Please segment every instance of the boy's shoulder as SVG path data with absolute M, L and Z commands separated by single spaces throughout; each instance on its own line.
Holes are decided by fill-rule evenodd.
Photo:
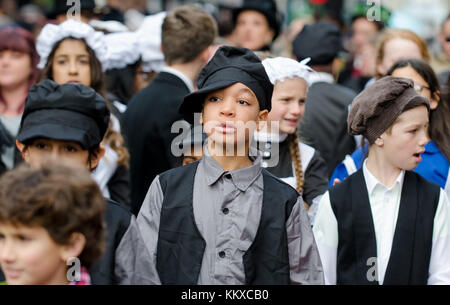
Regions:
M 114 218 L 119 219 L 131 219 L 132 214 L 129 207 L 126 206 L 111 199 L 107 198 L 105 198 L 106 202 L 106 208 L 105 213 L 108 215 L 114 215 Z
M 330 188 L 330 192 L 337 193 L 343 193 L 347 192 L 349 187 L 354 183 L 359 183 L 364 182 L 364 176 L 362 168 L 361 168 L 354 173 L 346 178 L 345 180 Z M 440 186 L 435 183 L 428 180 L 419 174 L 413 171 L 405 171 L 405 176 L 404 181 L 415 181 L 418 187 L 419 185 L 423 188 L 428 189 L 434 192 L 440 192 Z
M 404 176 L 409 175 L 413 177 L 417 180 L 417 184 L 422 185 L 427 188 L 434 191 L 435 192 L 440 192 L 441 188 L 439 185 L 425 178 L 420 174 L 416 172 L 412 171 L 406 171 Z
M 201 159 L 196 161 L 180 167 L 173 168 L 162 173 L 158 175 L 159 181 L 159 182 L 163 188 L 169 182 L 178 183 L 179 179 L 185 180 L 192 176 L 192 179 L 195 174 L 196 170 Z
M 264 181 L 264 188 L 266 188 L 267 187 L 266 182 L 270 183 L 272 188 L 276 188 L 280 189 L 280 192 L 288 194 L 293 195 L 299 196 L 297 190 L 290 185 L 279 178 L 270 173 L 269 171 L 263 168 L 261 173 L 262 173 Z

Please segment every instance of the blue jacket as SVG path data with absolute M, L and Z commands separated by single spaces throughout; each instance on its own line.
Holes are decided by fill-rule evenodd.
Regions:
M 449 162 L 443 154 L 439 150 L 434 142 L 431 141 L 425 145 L 425 152 L 421 155 L 422 160 L 414 170 L 417 173 L 426 179 L 437 184 L 448 193 L 445 186 L 449 187 L 448 177 L 449 175 Z M 333 186 L 333 181 L 336 177 L 341 181 L 354 172 L 362 167 L 365 155 L 369 145 L 366 145 L 364 150 L 360 147 L 354 151 L 351 155 L 347 155 L 345 159 L 335 169 L 329 181 L 329 186 Z

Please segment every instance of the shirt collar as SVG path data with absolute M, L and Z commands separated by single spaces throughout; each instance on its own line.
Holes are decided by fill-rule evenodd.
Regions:
M 238 189 L 242 191 L 246 191 L 257 179 L 261 173 L 262 168 L 261 166 L 262 156 L 259 151 L 252 147 L 250 149 L 250 157 L 254 164 L 243 168 L 236 169 L 231 171 L 225 171 L 214 159 L 208 152 L 207 143 L 205 143 L 204 148 L 204 153 L 203 157 L 200 162 L 199 166 L 201 166 L 205 176 L 207 184 L 210 186 L 217 182 L 220 179 L 226 179 L 225 176 L 229 174 L 233 183 Z
M 288 136 L 288 134 L 284 133 L 271 133 L 261 132 L 255 131 L 254 134 L 253 139 L 254 141 L 263 142 L 269 142 L 269 141 L 273 143 L 283 142 Z
M 310 84 L 316 83 L 317 82 L 321 82 L 334 83 L 334 78 L 332 74 L 324 72 L 317 72 L 315 73 L 311 73 L 309 77 Z
M 393 185 L 389 188 L 388 188 L 379 181 L 368 169 L 366 163 L 367 163 L 367 159 L 365 159 L 363 165 L 363 172 L 368 192 L 369 196 L 372 194 L 377 185 L 379 185 L 385 189 L 390 190 L 394 189 L 394 187 L 401 186 L 402 186 L 404 178 L 405 172 L 405 170 L 402 170 L 396 179 Z
M 163 72 L 164 72 L 172 74 L 180 78 L 186 85 L 191 93 L 194 91 L 194 86 L 192 80 L 183 73 L 173 68 L 166 66 L 160 71 Z

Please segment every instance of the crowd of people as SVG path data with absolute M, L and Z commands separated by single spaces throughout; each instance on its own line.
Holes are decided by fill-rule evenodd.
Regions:
M 183 5 L 126 23 L 119 6 L 98 11 L 94 1 L 80 1 L 79 15 L 72 15 L 71 5 L 57 0 L 48 20 L 32 24 L 12 21 L 0 28 L 0 282 L 7 284 L 109 285 L 116 284 L 180 284 L 184 285 L 301 284 L 373 284 L 402 285 L 450 284 L 450 14 L 442 23 L 438 38 L 442 48 L 438 57 L 430 51 L 427 42 L 412 30 L 388 28 L 389 11 L 384 8 L 381 20 L 371 22 L 366 15 L 370 6 L 359 4 L 348 24 L 349 36 L 335 19 L 323 17 L 286 26 L 274 0 L 246 0 L 230 10 L 228 23 L 218 19 L 201 5 Z

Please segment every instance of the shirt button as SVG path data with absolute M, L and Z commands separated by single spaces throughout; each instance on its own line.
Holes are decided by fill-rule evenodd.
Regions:
M 223 208 L 222 212 L 224 213 L 222 214 L 226 214 L 225 215 L 229 213 L 229 209 L 227 208 Z
M 224 258 L 226 255 L 224 251 L 220 251 L 218 254 L 220 258 Z

